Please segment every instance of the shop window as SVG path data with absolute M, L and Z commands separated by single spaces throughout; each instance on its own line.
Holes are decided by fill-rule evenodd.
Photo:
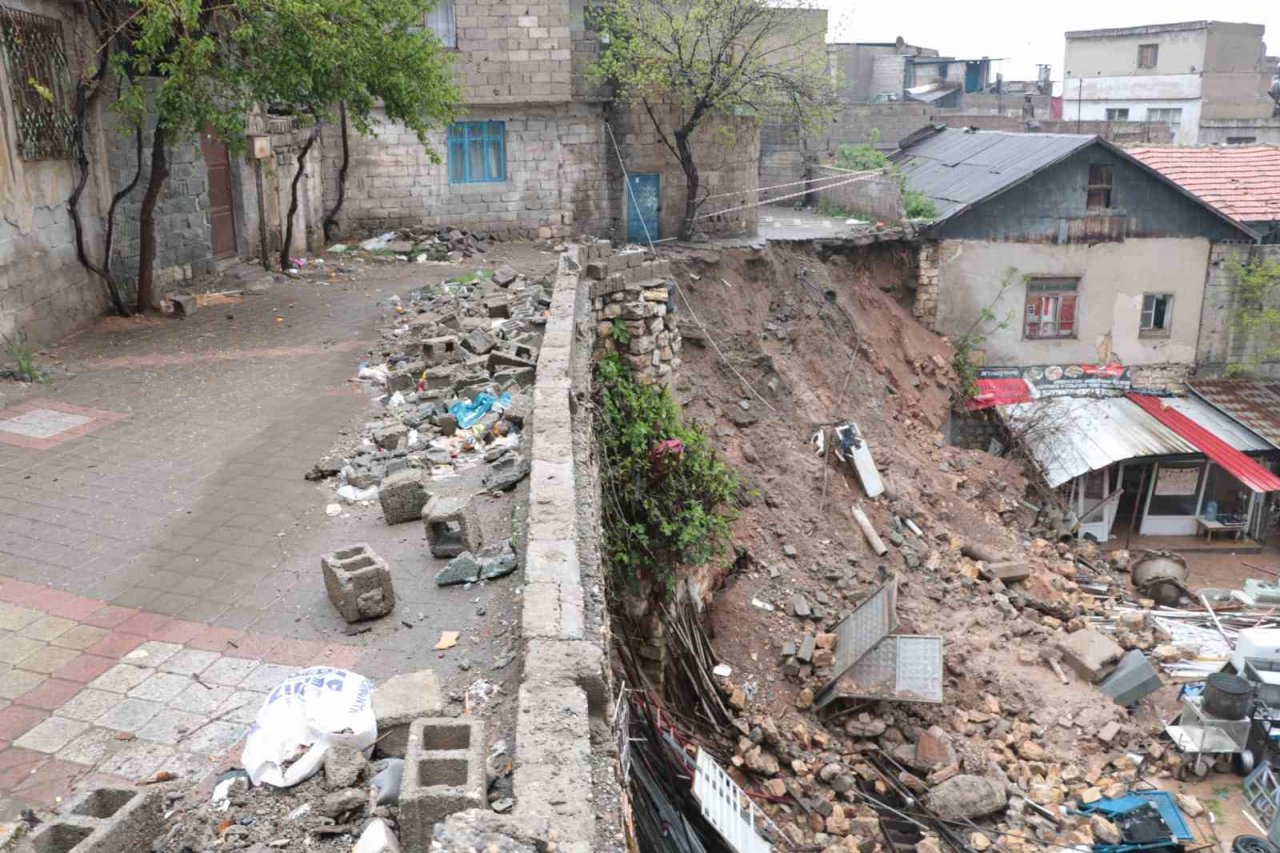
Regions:
M 1129 120 L 1129 108 L 1106 108 L 1106 121 L 1110 122 L 1125 121 Z
M 455 0 L 437 0 L 425 17 L 427 26 L 436 36 L 444 47 L 457 48 L 456 16 L 455 11 Z
M 450 127 L 448 145 L 449 182 L 455 184 L 501 182 L 506 180 L 505 123 L 496 121 L 482 122 L 458 122 Z
M 1215 464 L 1210 464 L 1199 514 L 1202 518 L 1219 521 L 1225 524 L 1246 524 L 1251 492 L 1231 474 Z
M 1144 294 L 1140 322 L 1140 335 L 1146 337 L 1155 337 L 1166 336 L 1170 333 L 1173 295 L 1166 293 L 1150 293 Z
M 1076 317 L 1079 279 L 1072 277 L 1044 277 L 1029 279 L 1026 286 L 1024 321 L 1024 339 L 1073 338 L 1076 333 Z
M 1158 60 L 1158 44 L 1140 44 L 1138 48 L 1138 68 L 1155 68 Z
M 1147 516 L 1174 516 L 1191 517 L 1197 514 L 1201 480 L 1204 469 L 1203 462 L 1191 463 L 1160 463 L 1157 468 L 1155 480 L 1147 510 Z
M 1091 164 L 1089 168 L 1087 194 L 1087 206 L 1090 210 L 1112 208 L 1113 181 L 1114 176 L 1112 166 L 1107 164 Z
M 0 6 L 0 56 L 5 64 L 13 107 L 19 155 L 25 160 L 64 159 L 72 152 L 74 123 L 70 112 L 67 65 L 60 20 Z

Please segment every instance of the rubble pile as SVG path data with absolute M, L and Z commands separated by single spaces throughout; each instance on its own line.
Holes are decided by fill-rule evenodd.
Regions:
M 393 296 L 396 324 L 384 332 L 380 364 L 363 364 L 358 378 L 385 389 L 383 416 L 365 425 L 360 445 L 340 459 L 322 461 L 310 475 L 314 480 L 337 475 L 337 497 L 350 503 L 379 501 L 389 525 L 423 519 L 439 482 L 484 465 L 483 489 L 494 492 L 512 490 L 530 472 L 527 452 L 521 450 L 521 434 L 532 402 L 531 393 L 550 287 L 545 281 L 531 282 L 506 266 L 496 270 L 456 277 L 412 292 L 406 303 Z
M 947 445 L 942 433 L 956 380 L 947 343 L 916 323 L 890 283 L 897 274 L 890 252 L 853 262 L 774 247 L 765 251 L 725 251 L 719 264 L 677 263 L 677 276 L 715 349 L 691 336 L 674 389 L 688 416 L 711 425 L 720 450 L 753 485 L 734 530 L 739 557 L 729 577 L 719 566 L 701 568 L 686 583 L 705 601 L 717 656 L 729 674 L 716 684 L 737 720 L 728 773 L 750 792 L 790 845 L 825 852 L 864 850 L 883 840 L 881 821 L 895 804 L 930 814 L 931 828 L 912 842 L 921 853 L 944 849 L 957 840 L 976 850 L 1022 851 L 1093 844 L 1108 837 L 1107 821 L 1069 811 L 1176 773 L 1183 758 L 1161 740 L 1159 719 L 1140 708 L 1132 713 L 1100 689 L 1128 651 L 1176 655 L 1159 623 L 1143 612 L 1120 614 L 1114 604 L 1128 588 L 1128 555 L 1037 536 L 1056 530 L 1027 496 L 1023 470 L 1012 461 Z M 839 676 L 837 624 L 886 582 L 897 582 L 897 634 L 943 639 L 943 703 L 867 700 L 818 708 L 823 689 Z M 813 449 L 814 430 L 847 420 L 860 424 L 883 482 L 884 495 L 869 499 L 853 466 Z M 724 368 L 721 350 L 742 375 Z M 874 537 L 856 522 L 862 513 Z
M 346 244 L 336 244 L 328 248 L 329 252 L 337 254 L 352 254 L 367 253 L 374 257 L 422 263 L 433 262 L 451 262 L 473 257 L 484 252 L 485 237 L 464 229 L 412 227 L 387 232 L 352 245 Z

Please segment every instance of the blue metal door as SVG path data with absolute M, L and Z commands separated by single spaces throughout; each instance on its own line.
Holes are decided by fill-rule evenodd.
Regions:
M 629 178 L 627 190 L 626 234 L 628 242 L 644 244 L 659 237 L 660 176 L 656 174 L 631 174 Z

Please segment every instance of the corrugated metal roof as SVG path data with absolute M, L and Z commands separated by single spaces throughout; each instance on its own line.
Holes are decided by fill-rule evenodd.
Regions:
M 1280 220 L 1280 145 L 1248 145 L 1243 146 L 1180 147 L 1166 146 L 1141 146 L 1126 148 L 1127 152 L 1228 216 L 1243 222 L 1258 222 Z
M 1056 487 L 1090 471 L 1098 470 L 1116 462 L 1138 457 L 1200 453 L 1198 449 L 1171 429 L 1123 397 L 1101 398 L 1059 397 L 998 407 L 1013 431 L 1022 433 L 1022 437 L 1051 487 Z
M 1181 413 L 1200 426 L 1208 430 L 1235 449 L 1243 452 L 1264 451 L 1274 450 L 1271 444 L 1232 418 L 1224 414 L 1197 397 L 1162 398 L 1165 405 Z
M 1280 448 L 1280 383 L 1248 380 L 1197 379 L 1189 383 L 1192 390 L 1207 402 L 1268 441 L 1276 448 Z
M 937 209 L 936 221 L 944 220 L 965 208 L 1009 187 L 1093 143 L 1097 137 L 1090 135 L 1028 133 L 1010 133 L 946 128 L 923 140 L 895 153 L 891 159 L 898 164 L 910 188 L 923 193 L 933 200 Z
M 1280 491 L 1280 477 L 1262 467 L 1259 463 L 1232 446 L 1220 436 L 1188 417 L 1172 405 L 1173 399 L 1129 394 L 1128 399 L 1193 444 L 1202 452 L 1254 492 L 1261 493 Z

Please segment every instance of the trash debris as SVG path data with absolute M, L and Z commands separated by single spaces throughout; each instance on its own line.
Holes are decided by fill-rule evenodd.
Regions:
M 396 836 L 388 823 L 380 818 L 375 818 L 366 825 L 351 853 L 399 853 L 402 849 Z
M 370 800 L 371 806 L 390 805 L 398 803 L 401 789 L 404 769 L 404 758 L 386 758 L 378 761 L 371 765 L 371 771 L 373 775 L 369 783 Z
M 461 633 L 457 631 L 443 631 L 441 635 L 440 639 L 434 647 L 435 650 L 446 650 L 456 646 Z
M 269 693 L 257 715 L 254 726 L 244 744 L 241 763 L 254 785 L 267 784 L 276 787 L 290 787 L 308 778 L 320 768 L 328 748 L 339 745 L 364 750 L 371 748 L 377 737 L 375 718 L 370 701 L 372 686 L 363 676 L 345 670 L 325 667 L 311 667 L 287 677 Z

